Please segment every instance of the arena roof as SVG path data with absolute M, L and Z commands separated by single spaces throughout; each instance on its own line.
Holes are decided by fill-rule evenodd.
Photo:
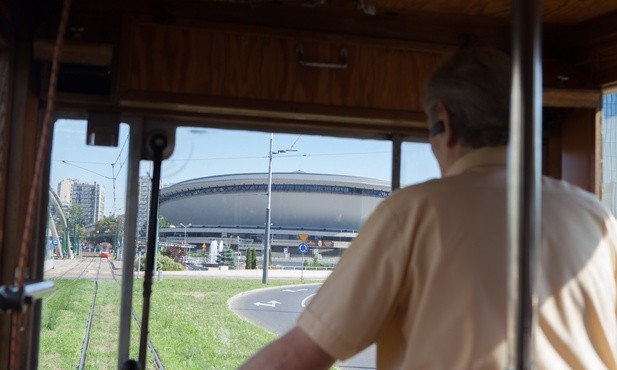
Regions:
M 331 183 L 342 184 L 352 183 L 356 186 L 378 187 L 390 191 L 390 183 L 386 181 L 372 178 L 333 174 L 329 174 L 309 173 L 301 171 L 294 172 L 279 172 L 273 173 L 273 182 L 281 180 L 293 180 L 299 182 Z M 177 183 L 171 186 L 181 186 L 194 184 L 211 183 L 218 181 L 240 181 L 244 183 L 251 182 L 262 182 L 267 179 L 268 173 L 243 173 L 239 174 L 228 174 L 197 178 L 184 181 Z
M 274 173 L 272 180 L 272 200 L 271 211 L 273 228 L 299 228 L 321 230 L 357 230 L 379 202 L 389 195 L 390 191 L 389 183 L 381 180 L 362 177 L 295 172 L 290 173 Z M 162 189 L 160 194 L 161 214 L 175 224 L 182 224 L 221 226 L 263 227 L 267 202 L 267 173 L 247 173 L 205 177 L 188 180 Z

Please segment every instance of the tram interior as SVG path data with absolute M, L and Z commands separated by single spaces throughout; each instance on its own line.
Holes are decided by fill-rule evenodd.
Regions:
M 392 144 L 392 185 L 400 186 L 401 142 L 426 142 L 427 134 L 421 101 L 423 81 L 444 55 L 459 48 L 473 46 L 491 47 L 510 52 L 513 44 L 513 2 L 485 0 L 455 1 L 355 0 L 242 0 L 238 1 L 154 0 L 76 0 L 70 1 L 0 0 L 0 285 L 18 288 L 17 275 L 32 283 L 43 279 L 48 197 L 51 146 L 40 146 L 45 127 L 60 119 L 86 120 L 88 144 L 118 147 L 120 123 L 129 125 L 131 133 L 127 185 L 129 197 L 134 194 L 140 160 L 151 160 L 157 155 L 148 148 L 149 139 L 162 134 L 169 144 L 162 154 L 164 160 L 174 152 L 176 127 L 187 127 L 343 137 L 386 141 Z M 543 130 L 541 142 L 543 173 L 575 184 L 601 197 L 603 190 L 603 96 L 614 94 L 617 76 L 617 2 L 588 0 L 548 0 L 538 2 L 541 24 Z M 41 306 L 36 300 L 26 310 L 0 314 L 0 344 L 0 368 L 19 363 L 19 368 L 36 368 Z M 12 337 L 15 314 L 21 317 L 18 341 Z M 136 233 L 136 223 L 127 218 L 126 233 Z M 23 247 L 26 233 L 32 240 Z M 127 213 L 136 206 L 127 202 Z

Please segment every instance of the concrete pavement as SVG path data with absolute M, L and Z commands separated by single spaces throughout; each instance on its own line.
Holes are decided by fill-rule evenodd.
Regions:
M 255 270 L 247 270 L 243 269 L 235 270 L 213 268 L 207 270 L 199 271 L 162 271 L 160 276 L 164 279 L 198 279 L 217 278 L 240 279 L 247 279 L 262 280 L 263 270 L 259 269 Z M 293 270 L 271 269 L 268 272 L 268 279 L 281 279 L 292 280 L 296 279 L 315 280 L 325 280 L 330 274 L 332 270 Z M 80 262 L 81 258 L 69 260 L 54 260 L 53 267 L 55 268 L 45 271 L 45 278 L 53 278 L 61 276 L 63 272 L 67 271 Z M 121 275 L 123 265 L 122 261 L 110 260 L 111 266 L 117 276 Z M 138 276 L 143 278 L 143 270 Z M 73 270 L 77 273 L 80 269 Z M 134 277 L 138 277 L 136 271 Z
M 206 271 L 162 271 L 162 278 L 179 279 L 194 279 L 217 278 L 240 279 L 262 279 L 263 270 L 226 270 L 210 269 Z M 282 279 L 291 280 L 296 279 L 300 280 L 302 273 L 300 270 L 268 270 L 268 279 Z M 307 270 L 303 272 L 303 279 L 308 280 L 325 280 L 331 272 L 322 270 L 317 271 L 311 270 Z M 141 272 L 139 277 L 143 277 L 143 272 Z

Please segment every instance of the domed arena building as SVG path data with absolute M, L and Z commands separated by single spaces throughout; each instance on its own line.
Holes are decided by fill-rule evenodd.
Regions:
M 311 249 L 325 255 L 340 255 L 341 250 L 348 246 L 364 222 L 380 202 L 390 194 L 390 183 L 380 180 L 361 177 L 298 172 L 288 173 L 276 173 L 272 174 L 271 215 L 271 245 L 273 252 L 287 252 L 291 254 L 299 254 L 297 247 L 303 238 Z M 160 189 L 160 214 L 172 223 L 173 227 L 161 229 L 162 242 L 185 243 L 195 246 L 209 245 L 214 241 L 222 241 L 233 249 L 242 251 L 249 247 L 261 250 L 264 242 L 266 217 L 268 173 L 250 173 L 214 176 L 192 179 Z

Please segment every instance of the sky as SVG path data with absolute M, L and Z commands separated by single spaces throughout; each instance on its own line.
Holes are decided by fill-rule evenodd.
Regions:
M 175 148 L 171 157 L 163 162 L 161 173 L 163 186 L 194 178 L 237 173 L 267 173 L 270 133 L 213 129 L 208 128 L 180 127 L 176 132 Z M 55 125 L 53 139 L 50 185 L 56 192 L 58 183 L 64 179 L 76 179 L 82 182 L 102 184 L 106 189 L 105 215 L 124 213 L 129 126 L 121 124 L 118 148 L 86 146 L 86 122 L 79 120 L 59 120 Z M 334 174 L 367 177 L 390 181 L 391 173 L 391 141 L 367 140 L 291 134 L 274 134 L 273 151 L 292 149 L 297 151 L 274 155 L 273 172 L 289 172 L 300 171 L 312 173 Z M 402 151 L 402 165 L 401 182 L 403 186 L 439 177 L 439 168 L 427 143 L 404 143 Z M 152 171 L 151 161 L 141 161 L 140 175 L 149 175 Z

